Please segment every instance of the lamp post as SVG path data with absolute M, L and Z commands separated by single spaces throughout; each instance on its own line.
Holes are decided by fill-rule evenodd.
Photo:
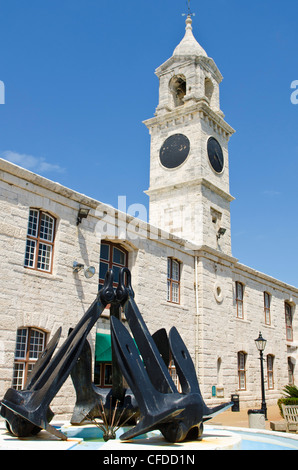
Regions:
M 267 341 L 263 338 L 261 332 L 260 332 L 258 337 L 255 341 L 256 346 L 260 354 L 261 370 L 261 382 L 262 400 L 262 404 L 261 408 L 264 412 L 265 418 L 266 421 L 267 419 L 267 408 L 265 398 L 265 391 L 264 378 L 263 357 L 263 352 L 266 346 Z

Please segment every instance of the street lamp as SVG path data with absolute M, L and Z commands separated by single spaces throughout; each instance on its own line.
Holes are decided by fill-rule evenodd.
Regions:
M 258 337 L 255 341 L 256 346 L 259 352 L 260 352 L 261 372 L 261 381 L 262 401 L 262 405 L 261 409 L 264 411 L 265 419 L 266 421 L 267 419 L 267 408 L 265 398 L 264 374 L 263 361 L 263 352 L 265 349 L 267 341 L 263 338 L 261 332 L 260 332 Z

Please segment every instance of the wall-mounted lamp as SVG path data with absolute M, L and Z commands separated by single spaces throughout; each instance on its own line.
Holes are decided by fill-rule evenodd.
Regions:
M 87 218 L 88 215 L 90 211 L 90 209 L 86 208 L 79 208 L 78 214 L 77 217 L 77 221 L 76 225 L 78 226 L 82 221 L 83 218 Z
M 226 233 L 226 229 L 221 227 L 220 227 L 217 233 L 217 240 L 219 240 L 221 236 L 222 236 Z
M 84 274 L 87 279 L 90 279 L 94 275 L 96 271 L 94 267 L 92 265 L 84 270 Z M 73 273 L 77 273 L 84 269 L 84 264 L 74 261 L 73 264 Z

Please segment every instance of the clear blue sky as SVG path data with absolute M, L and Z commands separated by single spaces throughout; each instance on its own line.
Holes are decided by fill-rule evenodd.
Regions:
M 187 10 L 187 0 L 113 0 L 0 0 L 0 80 L 5 83 L 5 105 L 0 105 L 0 157 L 18 159 L 20 165 L 80 192 L 116 207 L 118 195 L 127 195 L 127 204 L 139 203 L 148 206 L 148 198 L 143 192 L 149 186 L 149 134 L 142 121 L 153 116 L 158 101 L 158 80 L 153 71 L 172 55 L 174 49 L 184 35 L 185 19 L 180 15 Z M 224 77 L 221 87 L 221 105 L 228 123 L 237 131 L 230 141 L 230 191 L 236 199 L 231 205 L 233 254 L 243 263 L 298 287 L 297 207 L 298 106 L 291 103 L 291 83 L 298 78 L 298 0 L 252 0 L 248 2 L 236 0 L 192 0 L 191 7 L 196 14 L 193 21 L 194 35 L 217 65 Z

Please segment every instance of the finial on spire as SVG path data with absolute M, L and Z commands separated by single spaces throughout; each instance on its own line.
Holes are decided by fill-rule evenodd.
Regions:
M 187 16 L 188 18 L 192 18 L 190 17 L 195 16 L 195 13 L 192 13 L 190 7 L 190 0 L 187 0 L 188 13 L 187 14 L 185 13 L 182 14 L 182 16 Z

